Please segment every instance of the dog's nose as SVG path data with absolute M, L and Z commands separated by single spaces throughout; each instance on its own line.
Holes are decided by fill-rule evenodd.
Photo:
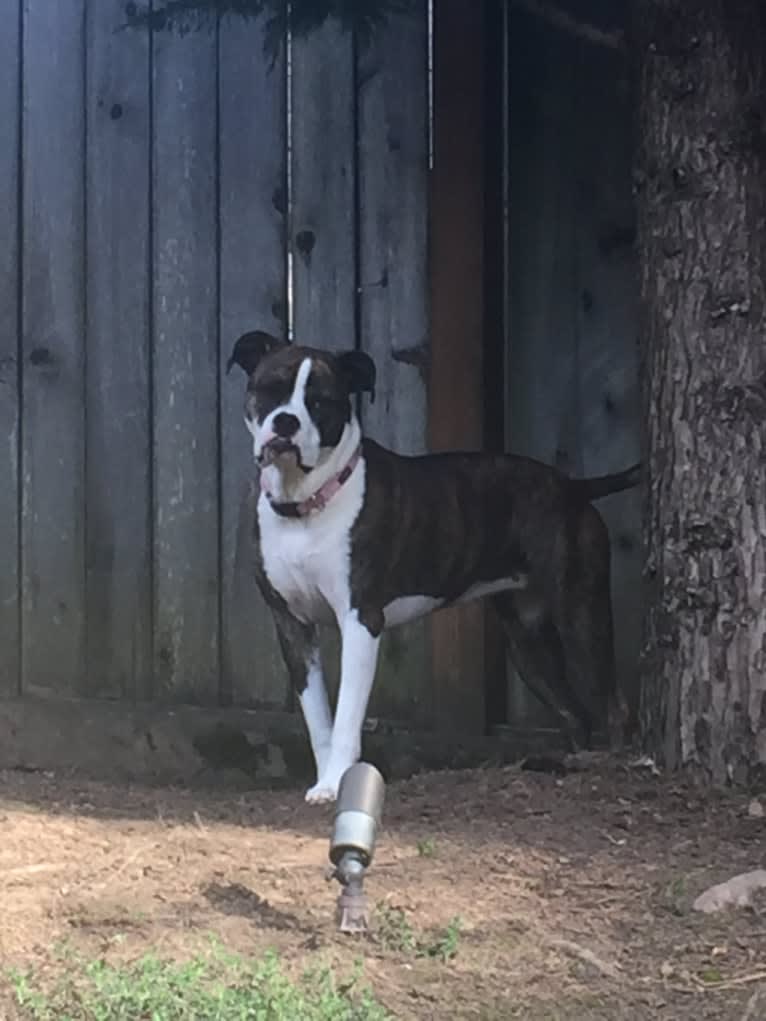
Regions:
M 272 428 L 276 436 L 281 438 L 288 439 L 295 435 L 300 427 L 300 421 L 295 415 L 285 412 L 281 412 L 275 416 L 272 424 Z

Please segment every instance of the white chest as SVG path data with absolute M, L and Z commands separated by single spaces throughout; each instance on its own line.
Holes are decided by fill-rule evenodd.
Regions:
M 261 547 L 264 567 L 269 582 L 285 601 L 291 612 L 301 621 L 321 623 L 340 618 L 350 608 L 350 539 L 352 526 L 361 508 L 363 493 L 363 473 L 357 470 L 354 475 L 323 511 L 299 519 L 283 518 L 274 513 L 263 495 L 258 504 Z

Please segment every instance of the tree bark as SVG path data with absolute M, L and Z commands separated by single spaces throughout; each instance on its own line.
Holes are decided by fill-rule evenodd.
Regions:
M 766 506 L 764 450 L 766 446 L 766 19 L 763 0 L 636 0 L 633 45 L 638 74 L 639 142 L 636 178 L 643 312 L 647 485 L 646 527 L 648 604 L 642 674 L 642 728 L 647 745 L 669 769 L 690 765 L 712 782 L 744 782 L 766 773 Z

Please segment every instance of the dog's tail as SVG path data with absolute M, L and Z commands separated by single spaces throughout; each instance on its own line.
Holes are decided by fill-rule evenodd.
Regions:
M 587 502 L 598 500 L 608 495 L 636 487 L 641 479 L 641 464 L 637 463 L 629 468 L 620 472 L 598 477 L 583 479 L 571 479 L 570 483 L 575 496 Z

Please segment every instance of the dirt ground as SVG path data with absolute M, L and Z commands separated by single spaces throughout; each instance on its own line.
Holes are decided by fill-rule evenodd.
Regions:
M 368 894 L 386 923 L 379 935 L 360 939 L 337 934 L 333 918 L 336 885 L 324 882 L 332 810 L 306 807 L 300 791 L 200 790 L 115 786 L 44 774 L 0 773 L 0 955 L 5 966 L 56 968 L 56 947 L 63 944 L 91 957 L 138 956 L 146 952 L 191 957 L 213 933 L 232 949 L 254 955 L 275 947 L 290 966 L 329 963 L 343 972 L 362 958 L 365 977 L 382 1001 L 398 1018 L 568 1019 L 758 1019 L 766 1017 L 766 924 L 755 907 L 707 917 L 690 910 L 695 895 L 710 885 L 762 865 L 766 820 L 751 815 L 747 794 L 709 795 L 622 762 L 601 758 L 562 777 L 510 768 L 426 775 L 389 786 L 378 855 L 367 881 Z M 397 945 L 396 919 L 427 940 L 459 916 L 456 955 L 446 962 Z M 13 1017 L 7 989 L 0 991 L 0 1017 Z

